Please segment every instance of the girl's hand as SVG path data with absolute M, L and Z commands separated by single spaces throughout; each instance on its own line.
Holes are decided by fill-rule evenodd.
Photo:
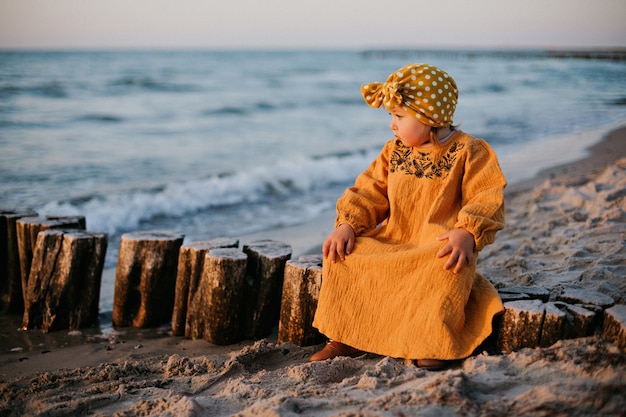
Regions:
M 345 260 L 345 256 L 350 255 L 355 243 L 355 233 L 352 227 L 346 223 L 342 223 L 326 238 L 323 244 L 322 251 L 325 258 L 329 257 L 330 261 L 334 264 L 337 260 L 337 255 L 341 261 Z
M 453 273 L 458 274 L 463 266 L 472 264 L 474 261 L 474 252 L 475 244 L 473 234 L 462 228 L 456 228 L 437 237 L 439 241 L 445 240 L 449 241 L 436 253 L 437 258 L 440 258 L 449 255 L 448 259 L 444 265 L 444 269 L 448 270 L 454 266 Z

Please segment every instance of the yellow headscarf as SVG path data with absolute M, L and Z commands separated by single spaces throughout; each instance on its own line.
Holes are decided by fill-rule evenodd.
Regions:
M 421 122 L 432 127 L 443 127 L 450 126 L 453 122 L 453 118 L 458 98 L 458 91 L 455 81 L 445 72 L 432 65 L 422 64 L 409 64 L 392 73 L 384 83 L 375 82 L 361 85 L 361 92 L 366 103 L 371 107 L 378 108 L 382 103 L 389 111 L 398 106 L 413 115 Z

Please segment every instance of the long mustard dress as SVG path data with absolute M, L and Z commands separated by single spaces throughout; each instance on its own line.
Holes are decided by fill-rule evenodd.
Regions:
M 476 253 L 494 240 L 496 232 L 504 227 L 504 204 L 503 192 L 506 182 L 494 153 L 486 142 L 457 130 L 446 143 L 440 146 L 408 148 L 395 138 L 387 142 L 379 155 L 337 202 L 337 224 L 343 222 L 352 225 L 357 235 L 354 251 L 344 260 L 333 263 L 324 259 L 321 292 L 313 325 L 328 337 L 364 351 L 398 358 L 454 360 L 468 357 L 491 334 L 493 317 L 503 311 L 503 305 L 493 285 L 476 271 L 475 264 L 465 266 L 458 274 L 442 269 L 447 257 L 437 258 L 436 253 L 446 243 L 435 238 L 454 228 L 463 227 L 474 235 Z

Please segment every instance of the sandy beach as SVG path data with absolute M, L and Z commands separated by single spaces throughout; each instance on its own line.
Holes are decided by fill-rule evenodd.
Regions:
M 623 416 L 626 409 L 626 353 L 599 335 L 560 341 L 546 348 L 527 348 L 507 354 L 484 351 L 443 372 L 428 372 L 400 359 L 367 354 L 358 358 L 341 358 L 312 364 L 307 358 L 321 346 L 300 347 L 289 344 L 277 345 L 275 334 L 264 340 L 250 341 L 228 346 L 216 346 L 205 341 L 169 336 L 169 329 L 120 329 L 103 332 L 99 329 L 44 334 L 38 331 L 18 332 L 22 317 L 0 315 L 0 416 L 333 416 Z M 542 171 L 536 178 L 507 186 L 507 226 L 480 255 L 478 269 L 498 287 L 514 285 L 540 285 L 554 292 L 566 287 L 593 289 L 613 298 L 616 304 L 626 303 L 626 126 L 613 131 L 589 149 L 589 155 L 582 160 Z M 240 238 L 242 243 L 262 238 L 278 240 L 292 245 L 294 256 L 318 251 L 324 237 L 333 226 L 334 213 L 328 212 L 311 223 Z

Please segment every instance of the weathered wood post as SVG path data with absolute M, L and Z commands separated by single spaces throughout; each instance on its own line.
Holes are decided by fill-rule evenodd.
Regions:
M 502 321 L 502 326 L 498 335 L 497 346 L 499 350 L 508 353 L 526 347 L 535 347 L 539 346 L 541 331 L 541 324 L 543 320 L 544 311 L 543 302 L 540 300 L 522 300 L 507 302 L 504 304 L 505 310 Z
M 98 308 L 102 274 L 107 246 L 107 234 L 78 231 L 45 230 L 38 234 L 28 281 L 28 285 L 25 289 L 23 329 L 40 328 L 46 332 L 55 330 L 83 328 L 95 324 L 98 318 Z
M 181 336 L 185 334 L 185 327 L 187 315 L 188 305 L 192 295 L 196 293 L 200 279 L 202 275 L 204 261 L 206 253 L 213 249 L 222 248 L 237 248 L 239 245 L 239 240 L 230 238 L 218 238 L 207 241 L 194 242 L 181 246 L 179 254 L 176 283 L 174 307 L 172 318 L 172 334 L 175 336 Z
M 39 232 L 47 230 L 85 230 L 86 226 L 85 216 L 49 216 L 45 218 L 37 217 L 24 217 L 16 221 L 16 229 L 18 245 L 18 250 L 20 262 L 20 269 L 23 295 L 24 299 L 26 295 L 24 292 L 28 285 L 28 281 L 33 255 L 37 240 L 37 236 Z
M 285 264 L 290 259 L 292 251 L 291 246 L 277 241 L 269 240 L 258 240 L 245 245 L 243 250 L 248 256 L 246 288 L 244 296 L 244 338 L 258 339 L 268 336 L 271 332 L 273 327 L 278 325 Z
M 626 353 L 626 305 L 618 304 L 609 308 L 604 311 L 604 317 L 602 329 L 602 334 L 605 339 L 613 343 L 615 343 L 622 353 Z
M 312 325 L 313 319 L 318 303 L 322 279 L 322 255 L 300 256 L 297 260 L 291 260 L 287 262 L 285 267 L 278 335 L 278 343 L 290 342 L 299 346 L 314 345 L 323 342 L 323 337 Z
M 202 274 L 197 290 L 190 295 L 185 332 L 185 336 L 192 339 L 204 339 L 212 344 L 223 345 L 232 344 L 243 340 L 241 328 L 242 306 L 246 276 L 246 268 L 248 256 L 240 250 L 235 248 L 221 248 L 211 250 L 205 255 Z
M 112 320 L 115 327 L 155 327 L 169 322 L 172 317 L 177 272 L 178 254 L 184 238 L 182 234 L 165 231 L 145 231 L 123 234 L 120 241 L 120 246 L 116 271 Z
M 16 211 L 10 211 L 0 211 L 0 311 L 7 312 L 22 313 L 24 306 L 22 284 L 16 226 L 16 221 L 24 217 L 34 217 L 38 214 L 30 210 Z

